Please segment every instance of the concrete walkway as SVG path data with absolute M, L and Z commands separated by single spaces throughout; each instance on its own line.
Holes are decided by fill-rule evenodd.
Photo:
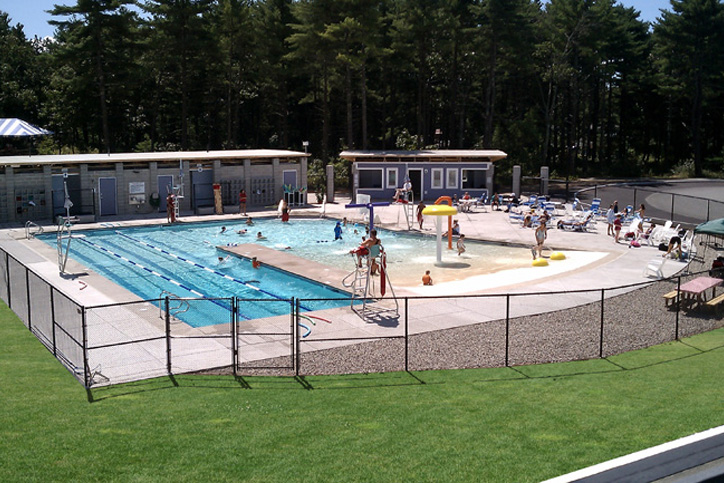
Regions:
M 568 259 L 542 267 L 527 267 L 468 277 L 462 280 L 436 284 L 430 287 L 417 286 L 395 287 L 394 294 L 399 297 L 433 297 L 410 302 L 407 315 L 394 301 L 387 300 L 370 305 L 371 310 L 362 316 L 348 307 L 319 311 L 316 315 L 332 323 L 319 320 L 314 326 L 308 322 L 314 339 L 351 339 L 364 340 L 384 336 L 401 336 L 405 331 L 401 320 L 410 320 L 409 333 L 413 334 L 506 318 L 506 299 L 491 294 L 520 293 L 547 293 L 557 291 L 596 290 L 646 281 L 644 269 L 649 260 L 662 254 L 654 247 L 629 248 L 627 244 L 616 244 L 606 233 L 606 223 L 599 221 L 592 232 L 572 232 L 550 228 L 546 248 L 566 253 Z M 88 346 L 100 348 L 89 352 L 89 365 L 93 368 L 100 366 L 103 375 L 114 383 L 166 374 L 165 326 L 156 306 L 140 302 L 138 297 L 72 260 L 68 262 L 66 275 L 59 275 L 56 249 L 36 239 L 26 240 L 24 228 L 0 230 L 0 247 L 81 306 L 89 307 L 116 303 L 137 302 L 131 305 L 88 310 Z M 232 344 L 229 324 L 223 323 L 195 329 L 175 320 L 171 332 L 177 339 L 172 346 L 174 372 L 185 372 L 230 364 Z M 244 362 L 290 355 L 290 317 L 282 316 L 244 322 L 240 351 Z M 533 230 L 511 221 L 506 213 L 489 209 L 457 214 L 465 238 L 529 247 L 533 242 Z M 556 297 L 533 297 L 510 308 L 510 315 L 515 317 L 553 311 L 599 300 L 599 291 Z M 281 253 L 276 262 L 281 268 L 292 263 L 296 270 L 322 282 L 329 282 L 329 276 L 340 277 L 344 272 L 319 266 Z M 392 230 L 407 230 L 403 209 L 399 204 L 375 210 L 379 226 Z M 155 214 L 133 220 L 109 219 L 97 224 L 77 225 L 74 230 L 164 223 L 166 219 Z M 359 210 L 345 209 L 348 199 L 326 204 L 324 218 L 361 220 Z M 181 217 L 182 222 L 238 220 L 239 214 Z M 293 209 L 291 223 L 298 217 L 321 217 L 321 205 Z M 315 350 L 353 343 L 353 340 L 308 343 L 305 350 Z M 664 268 L 667 276 L 686 268 L 684 263 L 669 261 Z M 275 210 L 254 212 L 255 217 L 276 216 Z M 433 234 L 433 222 L 427 219 L 422 233 Z M 111 345 L 137 339 L 149 340 L 143 344 Z M 253 256 L 249 248 L 239 247 L 239 256 Z M 473 296 L 465 299 L 450 299 L 445 297 L 461 294 Z M 52 232 L 55 227 L 47 226 L 45 232 Z

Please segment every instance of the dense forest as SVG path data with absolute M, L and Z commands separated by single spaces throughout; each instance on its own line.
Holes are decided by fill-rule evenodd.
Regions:
M 0 11 L 0 117 L 20 117 L 55 132 L 37 147 L 42 152 L 105 152 L 277 148 L 301 150 L 304 140 L 319 164 L 333 161 L 342 149 L 491 148 L 507 151 L 510 161 L 533 173 L 547 164 L 557 176 L 721 175 L 724 155 L 724 3 L 720 0 L 672 0 L 653 25 L 640 20 L 638 11 L 608 0 L 286 0 L 78 0 L 72 5 L 56 5 L 53 11 L 54 39 L 27 39 L 22 27 Z

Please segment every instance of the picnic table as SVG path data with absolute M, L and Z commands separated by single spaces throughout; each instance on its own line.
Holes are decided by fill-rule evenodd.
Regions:
M 711 288 L 712 290 L 712 299 L 716 294 L 716 287 L 722 283 L 722 279 L 705 276 L 703 277 L 699 277 L 692 280 L 681 285 L 680 290 L 683 297 L 699 304 L 706 302 L 706 291 Z

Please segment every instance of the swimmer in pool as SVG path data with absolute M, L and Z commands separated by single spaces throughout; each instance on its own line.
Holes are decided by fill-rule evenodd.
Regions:
M 254 269 L 258 269 L 260 267 L 261 263 L 261 262 L 257 260 L 257 257 L 253 257 L 252 260 L 252 266 Z
M 264 237 L 261 231 L 257 233 L 257 239 L 262 240 L 266 239 L 265 235 Z
M 230 256 L 228 255 L 225 257 L 219 256 L 218 259 L 218 263 L 221 264 L 222 264 L 229 260 Z
M 247 234 L 247 230 L 246 229 L 242 229 L 237 231 L 238 234 L 243 235 Z
M 226 228 L 227 227 L 223 226 L 222 225 L 220 233 L 224 233 L 226 232 Z
M 254 223 L 252 219 L 253 218 L 249 216 L 246 221 L 246 225 L 250 225 L 248 226 L 254 225 Z

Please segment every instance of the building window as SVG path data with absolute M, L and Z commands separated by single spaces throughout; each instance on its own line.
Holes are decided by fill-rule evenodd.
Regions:
M 398 169 L 396 168 L 387 168 L 387 188 L 390 189 L 394 189 L 398 187 Z
M 462 190 L 471 190 L 486 189 L 486 175 L 487 171 L 482 169 L 462 169 Z
M 431 189 L 443 189 L 443 168 L 431 168 Z
M 450 169 L 450 168 L 446 170 L 447 179 L 446 177 L 446 189 L 458 189 L 458 169 L 454 168 Z
M 383 169 L 359 169 L 359 189 L 382 189 L 383 185 Z

